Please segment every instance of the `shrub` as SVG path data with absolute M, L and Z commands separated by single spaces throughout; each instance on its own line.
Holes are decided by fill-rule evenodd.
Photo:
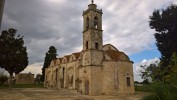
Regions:
M 177 88 L 173 85 L 157 85 L 153 87 L 153 90 L 154 94 L 147 96 L 144 97 L 143 100 L 176 100 L 177 96 L 176 93 L 177 95 Z
M 3 75 L 1 75 L 0 78 L 0 84 L 5 84 L 3 83 L 7 82 L 8 78 L 7 76 Z

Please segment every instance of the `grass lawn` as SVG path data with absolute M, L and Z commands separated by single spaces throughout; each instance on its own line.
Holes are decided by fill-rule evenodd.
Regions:
M 137 87 L 136 88 L 137 90 L 142 91 L 149 91 L 153 94 L 144 97 L 143 100 L 177 100 L 177 87 L 176 89 L 174 85 L 166 84 L 168 85 L 163 85 L 149 86 L 149 89 L 147 86 Z
M 151 86 L 145 85 L 147 86 L 135 86 L 135 91 L 150 92 L 154 91 L 153 90 L 153 86 Z

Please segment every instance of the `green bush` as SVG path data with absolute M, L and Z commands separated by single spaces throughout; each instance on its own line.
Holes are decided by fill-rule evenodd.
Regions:
M 7 83 L 8 77 L 3 75 L 1 76 L 0 77 L 0 85 L 4 84 L 6 81 Z
M 43 84 L 16 84 L 12 87 L 15 88 L 38 88 L 43 87 Z
M 144 97 L 143 100 L 176 100 L 177 98 L 177 88 L 175 86 L 171 85 L 156 85 L 158 86 L 154 86 L 153 89 L 154 94 L 147 96 Z
M 147 96 L 146 96 L 142 99 L 145 100 L 159 100 L 155 98 L 157 97 L 154 95 L 149 95 Z
M 153 87 L 149 85 L 145 85 L 143 86 L 135 86 L 135 91 L 139 91 L 148 92 L 152 92 L 154 90 L 152 89 Z

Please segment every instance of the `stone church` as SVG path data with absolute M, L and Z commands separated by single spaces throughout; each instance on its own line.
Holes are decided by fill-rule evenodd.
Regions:
M 84 11 L 83 12 L 83 50 L 79 52 L 73 53 L 71 55 L 67 55 L 63 57 L 52 60 L 50 65 L 49 67 L 45 69 L 45 81 L 44 83 L 45 87 L 59 89 L 70 89 L 79 91 L 81 94 L 92 95 L 116 95 L 120 93 L 127 93 L 129 94 L 134 93 L 134 88 L 133 67 L 133 63 L 125 53 L 118 50 L 117 48 L 110 44 L 107 44 L 103 45 L 102 14 L 103 14 L 102 10 L 98 9 L 97 10 L 97 5 L 93 3 L 93 0 L 92 1 L 92 3 L 88 5 L 88 9 Z

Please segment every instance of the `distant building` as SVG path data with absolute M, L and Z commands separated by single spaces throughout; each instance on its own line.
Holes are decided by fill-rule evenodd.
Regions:
M 34 82 L 34 74 L 28 73 L 18 73 L 20 74 L 16 74 L 15 77 L 15 84 L 33 84 Z
M 116 95 L 120 93 L 134 93 L 134 89 L 133 68 L 133 61 L 131 61 L 127 55 L 123 52 L 118 50 L 117 48 L 110 44 L 103 45 L 102 22 L 102 10 L 97 9 L 97 5 L 93 3 L 93 0 L 91 5 L 90 3 L 87 10 L 83 11 L 83 50 L 80 52 L 70 54 L 72 55 L 67 55 L 63 57 L 52 60 L 52 61 L 49 67 L 45 69 L 45 83 L 44 81 L 45 86 L 50 88 L 50 87 L 59 89 L 63 88 L 70 89 L 74 89 L 78 91 L 83 94 L 90 95 L 99 95 L 103 94 L 110 95 Z
M 3 13 L 5 0 L 0 0 L 0 28 L 1 30 L 1 25 Z

